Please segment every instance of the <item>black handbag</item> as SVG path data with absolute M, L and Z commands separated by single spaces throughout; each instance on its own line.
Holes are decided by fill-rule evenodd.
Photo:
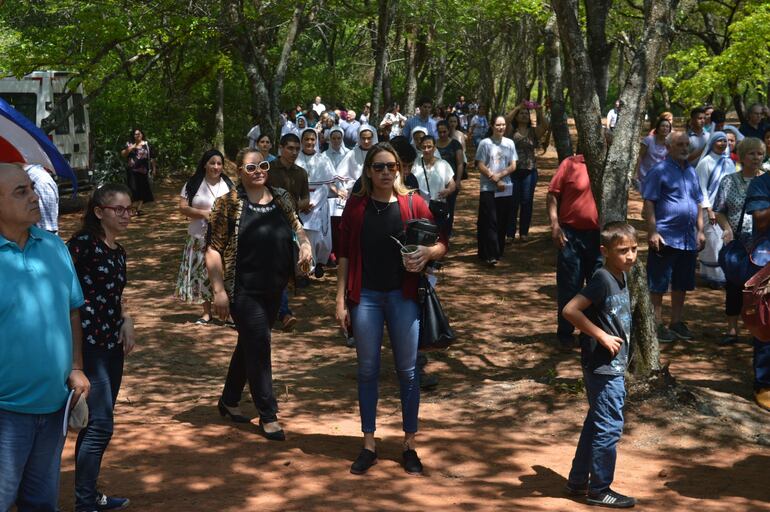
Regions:
M 456 334 L 449 324 L 448 319 L 444 312 L 435 290 L 424 274 L 420 279 L 418 290 L 418 298 L 421 308 L 418 349 L 423 351 L 442 350 L 446 349 L 456 340 Z
M 412 192 L 408 196 L 408 207 L 411 218 L 405 222 L 405 245 L 418 245 L 431 246 L 438 242 L 439 236 L 439 228 L 435 223 L 425 218 L 415 218 L 412 203 Z

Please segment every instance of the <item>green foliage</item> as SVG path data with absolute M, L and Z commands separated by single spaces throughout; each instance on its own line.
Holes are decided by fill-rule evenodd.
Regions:
M 669 63 L 675 71 L 671 75 L 661 78 L 663 85 L 673 91 L 672 99 L 688 107 L 701 104 L 711 98 L 720 96 L 728 99 L 732 96 L 748 90 L 758 95 L 764 95 L 770 73 L 770 33 L 767 29 L 770 25 L 770 4 L 763 2 L 749 2 L 735 12 L 732 23 L 725 30 L 727 37 L 723 44 L 721 52 L 715 55 L 712 49 L 701 43 L 687 39 L 688 45 L 669 55 Z M 700 10 L 717 16 L 716 20 L 722 20 L 729 14 L 726 10 L 730 4 L 718 2 L 701 2 L 699 6 Z

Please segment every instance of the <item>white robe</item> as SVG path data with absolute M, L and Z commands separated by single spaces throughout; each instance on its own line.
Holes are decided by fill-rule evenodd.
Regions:
M 313 250 L 313 257 L 317 263 L 325 264 L 329 259 L 332 248 L 332 240 L 329 204 L 328 200 L 329 192 L 329 184 L 334 180 L 334 168 L 331 162 L 324 154 L 315 153 L 310 156 L 301 151 L 295 164 L 301 167 L 307 172 L 310 195 L 310 203 L 316 205 L 307 213 L 299 213 Z

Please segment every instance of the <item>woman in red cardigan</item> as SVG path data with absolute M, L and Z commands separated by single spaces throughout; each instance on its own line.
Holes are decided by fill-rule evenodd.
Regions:
M 419 403 L 419 378 L 416 366 L 419 326 L 419 310 L 417 292 L 419 273 L 429 261 L 439 259 L 446 253 L 447 247 L 445 239 L 430 247 L 420 246 L 412 256 L 402 261 L 399 245 L 390 237 L 402 237 L 406 220 L 413 218 L 433 218 L 427 205 L 418 194 L 410 194 L 401 181 L 401 163 L 390 143 L 378 143 L 368 153 L 364 163 L 361 191 L 349 198 L 341 219 L 336 316 L 344 330 L 351 325 L 356 342 L 358 365 L 358 393 L 364 443 L 363 449 L 351 467 L 352 474 L 363 474 L 378 461 L 374 438 L 383 325 L 387 325 L 400 385 L 404 439 L 403 461 L 405 470 L 411 474 L 422 474 L 422 465 L 414 449 Z

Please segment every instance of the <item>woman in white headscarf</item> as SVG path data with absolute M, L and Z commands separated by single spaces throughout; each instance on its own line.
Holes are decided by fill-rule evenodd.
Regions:
M 316 265 L 314 270 L 316 277 L 321 278 L 324 273 L 323 267 L 328 262 L 332 249 L 332 239 L 328 198 L 332 189 L 336 194 L 337 188 L 334 184 L 334 168 L 331 162 L 325 155 L 318 152 L 316 148 L 318 135 L 314 128 L 305 128 L 301 133 L 301 150 L 295 163 L 307 172 L 311 207 L 310 211 L 299 215 L 311 244 Z
M 736 172 L 735 166 L 730 157 L 727 138 L 724 132 L 719 131 L 712 134 L 696 167 L 696 171 L 703 194 L 703 200 L 702 204 L 704 219 L 705 248 L 699 253 L 700 269 L 701 277 L 716 288 L 725 284 L 725 276 L 718 263 L 718 255 L 723 243 L 723 231 L 717 222 L 716 214 L 713 208 L 721 181 L 727 175 Z
M 362 173 L 364 161 L 369 150 L 374 144 L 378 143 L 377 132 L 375 128 L 367 124 L 362 124 L 358 131 L 358 142 L 342 160 L 337 168 L 338 175 L 344 180 L 343 186 L 347 191 L 346 198 L 352 190 L 355 183 L 360 177 Z M 332 215 L 341 216 L 344 208 L 344 201 L 339 201 L 336 210 Z
M 344 132 L 339 126 L 335 126 L 329 130 L 328 138 L 329 140 L 329 147 L 323 154 L 329 159 L 336 170 L 345 155 L 351 151 L 351 150 L 344 146 L 343 142 Z

